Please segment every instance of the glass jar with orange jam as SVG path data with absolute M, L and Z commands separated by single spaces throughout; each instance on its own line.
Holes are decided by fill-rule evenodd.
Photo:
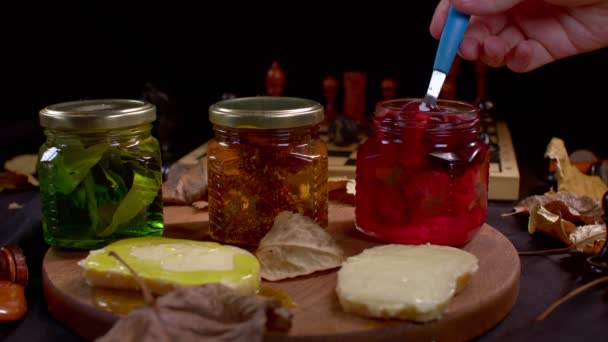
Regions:
M 238 245 L 256 246 L 264 235 L 271 229 L 275 218 L 282 210 L 300 213 L 311 218 L 322 227 L 328 227 L 328 204 L 327 187 L 328 159 L 327 145 L 319 136 L 320 124 L 323 120 L 323 107 L 318 103 L 308 99 L 284 97 L 265 97 L 259 96 L 225 100 L 212 105 L 209 110 L 209 117 L 214 126 L 215 137 L 208 144 L 209 219 L 211 237 L 220 242 Z
M 356 227 L 363 232 L 389 242 L 412 244 L 428 243 L 455 246 L 463 245 L 473 237 L 486 220 L 488 195 L 489 159 L 489 150 L 487 145 L 479 139 L 480 129 L 478 109 L 466 103 L 454 101 L 438 101 L 438 107 L 426 111 L 421 109 L 419 99 L 399 99 L 381 102 L 377 105 L 374 120 L 374 135 L 361 145 L 358 151 L 356 173 Z

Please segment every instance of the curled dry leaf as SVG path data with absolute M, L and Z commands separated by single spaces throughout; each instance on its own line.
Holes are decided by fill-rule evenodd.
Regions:
M 595 224 L 599 222 L 603 222 L 602 216 L 603 212 L 599 205 L 591 212 L 579 212 L 574 209 L 570 207 L 565 203 L 561 201 L 555 201 L 544 204 L 544 208 L 550 212 L 560 215 L 564 219 L 574 223 L 591 224 Z
M 37 186 L 41 185 L 40 184 L 37 178 L 36 178 L 32 175 L 27 175 L 28 182 L 32 185 Z
M 255 295 L 242 295 L 237 291 L 223 285 L 215 283 L 194 287 L 184 287 L 158 298 L 154 307 L 149 306 L 136 309 L 126 316 L 118 321 L 107 334 L 97 340 L 102 342 L 119 341 L 164 341 L 166 334 L 173 341 L 261 341 L 266 330 L 288 331 L 291 326 L 292 314 L 286 309 L 281 307 L 278 299 L 263 297 Z M 159 317 L 161 324 L 157 324 Z
M 572 243 L 576 245 L 577 250 L 589 254 L 598 254 L 606 241 L 606 225 L 602 224 L 594 224 L 592 225 L 588 225 L 576 227 L 575 231 L 568 236 Z
M 556 160 L 558 191 L 568 191 L 580 195 L 586 195 L 600 202 L 603 195 L 608 189 L 606 185 L 600 177 L 587 175 L 583 173 L 576 167 L 571 164 L 568 153 L 563 140 L 553 137 L 546 149 L 545 157 Z
M 564 243 L 567 245 L 571 245 L 570 234 L 574 232 L 576 228 L 574 224 L 561 218 L 559 215 L 552 213 L 547 210 L 541 205 L 536 205 L 530 212 L 528 227 L 528 232 L 532 234 L 539 232 L 543 233 Z
M 15 157 L 5 162 L 4 167 L 6 170 L 17 174 L 26 176 L 29 183 L 35 186 L 39 186 L 39 181 L 35 177 L 38 158 L 38 155 L 34 154 L 23 154 Z
M 570 192 L 550 192 L 543 195 L 535 195 L 526 198 L 516 204 L 513 213 L 503 214 L 503 216 L 518 214 L 529 214 L 531 209 L 535 206 L 540 205 L 544 206 L 547 210 L 555 214 L 561 214 L 563 218 L 572 222 L 588 224 L 603 222 L 602 217 L 603 212 L 599 203 L 592 198 L 584 195 L 580 196 Z
M 9 171 L 24 175 L 32 175 L 36 173 L 36 168 L 38 157 L 36 154 L 23 154 L 25 155 L 20 155 L 13 158 L 5 162 L 4 168 Z
M 538 205 L 533 207 L 530 213 L 528 228 L 529 233 L 532 234 L 539 232 L 558 240 L 569 246 L 566 250 L 577 250 L 584 253 L 591 254 L 598 254 L 606 240 L 606 228 L 605 224 L 594 224 L 590 225 L 576 226 L 571 222 L 562 218 L 559 214 L 552 213 L 542 206 Z
M 344 253 L 329 233 L 319 226 L 311 219 L 300 214 L 285 211 L 280 213 L 275 219 L 273 226 L 260 242 L 259 246 L 255 253 L 261 265 L 261 275 L 264 279 L 273 281 L 300 276 L 323 270 L 339 267 L 344 260 Z
M 187 164 L 178 162 L 172 166 L 168 174 L 167 179 L 162 188 L 163 198 L 163 202 L 188 205 L 194 202 L 202 199 L 206 199 L 208 186 L 207 179 L 207 164 L 206 159 L 202 158 L 197 164 Z

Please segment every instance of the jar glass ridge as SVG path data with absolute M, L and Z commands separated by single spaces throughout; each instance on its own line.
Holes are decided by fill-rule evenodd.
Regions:
M 420 99 L 400 99 L 378 103 L 374 119 L 374 134 L 359 148 L 356 173 L 356 226 L 360 231 L 390 242 L 414 244 L 428 243 L 457 246 L 467 243 L 485 222 L 487 213 L 489 166 L 489 147 L 479 139 L 480 128 L 478 110 L 465 102 L 438 100 L 439 111 L 424 112 L 419 110 Z

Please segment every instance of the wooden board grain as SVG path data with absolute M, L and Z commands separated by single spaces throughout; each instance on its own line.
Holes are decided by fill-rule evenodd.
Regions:
M 202 240 L 207 237 L 209 226 L 209 218 L 207 210 L 200 210 L 192 206 L 164 205 L 164 214 L 165 236 L 175 238 L 185 238 L 195 240 Z
M 443 318 L 433 322 L 421 324 L 404 321 L 370 319 L 343 312 L 335 296 L 336 270 L 328 271 L 284 281 L 268 283 L 271 287 L 279 288 L 289 293 L 295 303 L 293 327 L 288 334 L 267 334 L 266 339 L 271 341 L 324 340 L 349 341 L 394 339 L 456 341 L 466 340 L 482 334 L 500 322 L 510 311 L 516 300 L 519 288 L 520 266 L 518 255 L 509 240 L 498 231 L 488 225 L 484 225 L 477 236 L 463 248 L 479 257 L 479 269 L 466 289 L 454 298 Z M 44 289 L 49 311 L 59 320 L 85 338 L 92 339 L 104 333 L 118 317 L 100 310 L 93 305 L 91 288 L 85 283 L 77 263 L 87 253 L 62 251 L 50 248 L 43 262 Z M 354 228 L 352 207 L 331 205 L 330 210 L 330 225 L 329 230 L 349 256 L 380 243 L 361 234 Z M 182 221 L 197 222 L 187 215 L 180 220 L 180 215 L 191 213 L 187 208 L 173 207 L 169 212 L 169 217 L 174 214 L 173 223 L 167 226 L 168 234 Z M 201 235 L 196 226 L 187 226 L 197 234 Z

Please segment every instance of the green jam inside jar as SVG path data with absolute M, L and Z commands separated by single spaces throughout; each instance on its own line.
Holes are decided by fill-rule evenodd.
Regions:
M 120 131 L 127 134 L 115 140 L 108 137 L 103 138 L 93 135 L 86 137 L 80 134 L 63 135 L 51 130 L 46 131 L 47 142 L 42 145 L 39 153 L 38 172 L 40 180 L 41 203 L 43 215 L 43 228 L 45 240 L 49 245 L 80 249 L 93 249 L 102 247 L 113 241 L 127 237 L 146 236 L 160 236 L 163 232 L 163 223 L 161 189 L 162 180 L 160 151 L 157 140 L 144 129 L 144 134 L 140 131 L 132 130 Z

